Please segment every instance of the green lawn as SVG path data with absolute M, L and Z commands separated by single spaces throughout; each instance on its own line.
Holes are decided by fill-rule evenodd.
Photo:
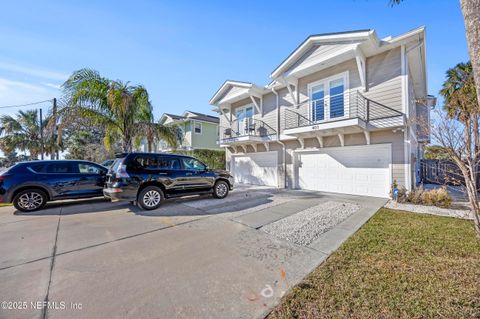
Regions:
M 385 209 L 381 209 L 376 215 L 303 281 L 284 297 L 268 318 L 474 318 L 480 318 L 480 242 L 475 236 L 472 222 L 453 218 L 432 216 Z

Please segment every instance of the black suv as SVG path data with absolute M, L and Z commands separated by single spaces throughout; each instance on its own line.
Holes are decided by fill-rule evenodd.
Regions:
M 164 199 L 168 198 L 210 193 L 217 198 L 225 198 L 233 187 L 233 177 L 226 171 L 209 169 L 205 164 L 192 157 L 180 155 L 157 153 L 129 153 L 119 155 L 107 174 L 107 182 L 104 191 L 105 196 L 115 200 L 126 200 L 137 203 L 143 209 L 150 210 L 158 208 Z
M 48 201 L 64 199 L 70 199 L 96 197 L 103 196 L 103 191 L 107 169 L 95 163 L 86 161 L 66 160 L 49 160 L 45 161 L 35 161 L 18 163 L 4 171 L 0 175 L 0 203 L 13 203 L 16 208 L 21 211 L 33 211 L 42 208 Z

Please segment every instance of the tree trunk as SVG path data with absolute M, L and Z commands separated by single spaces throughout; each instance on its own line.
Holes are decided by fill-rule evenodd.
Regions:
M 460 0 L 460 3 L 463 15 L 466 32 L 466 36 L 468 45 L 470 58 L 473 70 L 478 102 L 480 109 L 480 0 Z

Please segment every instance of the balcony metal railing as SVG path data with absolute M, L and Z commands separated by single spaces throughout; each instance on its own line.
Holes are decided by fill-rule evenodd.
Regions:
M 404 115 L 403 113 L 365 97 L 359 91 L 355 91 L 348 94 L 340 94 L 331 96 L 330 99 L 319 99 L 306 101 L 300 104 L 295 108 L 285 108 L 282 114 L 283 122 L 283 129 L 288 129 L 342 120 L 358 118 L 368 123 L 374 120 L 384 120 Z
M 232 121 L 229 126 L 225 127 L 220 127 L 219 138 L 219 142 L 224 143 L 233 142 L 237 138 L 248 136 L 259 137 L 266 137 L 273 136 L 277 134 L 276 130 L 266 123 L 264 121 L 251 118 L 243 118 L 245 119 L 236 120 Z

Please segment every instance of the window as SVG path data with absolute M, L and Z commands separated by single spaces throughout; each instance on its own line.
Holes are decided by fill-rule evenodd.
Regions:
M 56 173 L 54 174 L 63 173 L 73 173 L 72 165 L 69 163 L 53 163 L 55 164 L 50 164 L 47 168 L 47 173 Z
M 344 79 L 340 78 L 329 82 L 330 96 L 330 118 L 343 117 L 344 115 Z
M 250 106 L 249 107 L 245 107 L 237 110 L 235 116 L 236 114 L 237 124 L 237 130 L 239 134 L 239 135 L 243 136 L 244 135 L 248 135 L 253 132 L 254 132 L 253 113 L 253 108 L 254 107 Z
M 159 157 L 158 164 L 159 169 L 168 169 L 177 170 L 181 168 L 180 161 L 179 159 L 180 158 L 163 156 L 164 157 Z
M 183 159 L 184 168 L 187 170 L 192 170 L 201 171 L 206 170 L 206 166 L 204 164 L 197 160 L 192 158 L 186 158 L 188 157 L 184 158 Z
M 138 156 L 137 156 L 132 160 L 128 162 L 127 166 L 127 170 L 138 171 L 149 169 L 153 169 L 157 168 L 158 165 L 156 156 L 152 155 L 140 155 Z
M 194 124 L 194 132 L 197 134 L 201 134 L 202 132 L 202 123 L 196 122 Z
M 85 163 L 79 163 L 78 165 L 78 169 L 79 173 L 84 174 L 102 174 L 105 170 L 97 166 L 91 164 Z
M 44 169 L 46 165 L 47 164 L 44 163 L 40 164 L 36 164 L 29 166 L 29 169 L 34 172 L 36 173 L 40 173 L 40 172 L 44 171 Z
M 344 117 L 348 117 L 348 96 L 345 94 L 348 89 L 348 72 L 346 72 L 309 84 L 308 86 L 310 101 L 310 119 L 314 122 Z

